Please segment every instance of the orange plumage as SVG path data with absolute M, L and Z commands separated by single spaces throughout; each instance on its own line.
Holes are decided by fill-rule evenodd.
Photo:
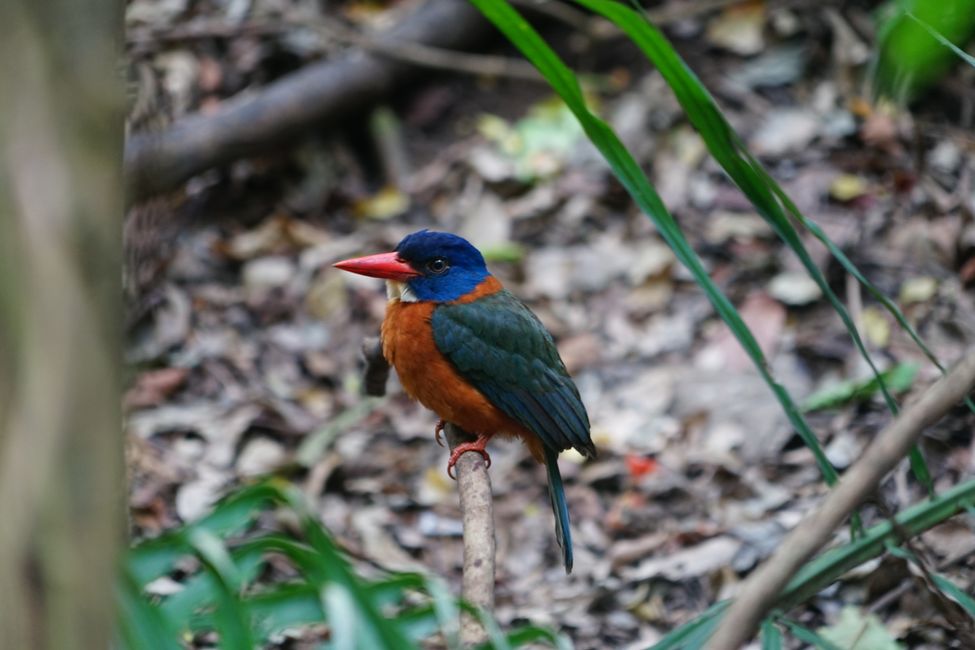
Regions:
M 381 332 L 384 356 L 395 369 L 406 392 L 445 421 L 453 423 L 472 434 L 483 436 L 517 436 L 525 443 L 534 458 L 540 462 L 545 459 L 542 444 L 537 436 L 496 407 L 479 391 L 460 376 L 451 364 L 436 348 L 430 321 L 435 304 L 428 302 L 405 302 L 394 298 L 389 301 Z M 469 302 L 501 290 L 501 284 L 493 277 L 488 277 L 474 291 L 455 302 Z

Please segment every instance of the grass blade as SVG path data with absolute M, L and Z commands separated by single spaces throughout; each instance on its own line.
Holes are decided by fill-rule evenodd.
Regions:
M 781 405 L 790 422 L 811 451 L 826 481 L 831 485 L 837 481 L 837 473 L 826 457 L 821 446 L 788 393 L 773 377 L 761 348 L 730 301 L 711 279 L 675 221 L 638 164 L 610 127 L 590 111 L 575 76 L 524 19 L 506 2 L 495 0 L 471 0 L 474 5 L 513 42 L 525 56 L 535 65 L 579 121 L 588 137 L 606 159 L 614 173 L 644 213 L 652 219 L 661 235 L 681 263 L 688 268 L 715 308 L 745 350 Z M 614 7 L 625 8 L 612 2 Z
M 771 617 L 764 620 L 761 627 L 761 636 L 762 650 L 781 650 L 783 644 L 782 635 L 774 620 Z
M 975 599 L 943 575 L 939 574 L 932 574 L 932 579 L 937 587 L 960 605 L 975 620 Z
M 127 650 L 180 650 L 182 646 L 178 642 L 178 634 L 163 613 L 143 596 L 142 590 L 134 575 L 127 569 L 123 569 L 118 590 L 118 631 L 120 646 Z
M 215 577 L 217 601 L 214 618 L 220 640 L 220 646 L 229 650 L 257 647 L 252 635 L 249 612 L 239 597 L 243 582 L 239 573 L 222 541 L 210 532 L 201 529 L 193 531 L 189 538 L 207 570 Z
M 896 416 L 898 408 L 844 304 L 834 292 L 802 242 L 787 213 L 786 206 L 779 198 L 785 194 L 759 162 L 748 152 L 740 138 L 724 117 L 711 95 L 680 57 L 663 34 L 652 25 L 643 14 L 612 0 L 574 0 L 579 4 L 602 15 L 624 31 L 662 75 L 715 159 L 782 240 L 790 247 L 840 318 L 858 351 L 870 367 L 889 410 Z M 933 489 L 928 470 L 919 450 L 915 448 L 911 453 L 911 462 L 918 480 L 932 493 Z
M 953 55 L 958 55 L 955 45 L 964 45 L 975 31 L 975 0 L 896 0 L 882 5 L 878 21 L 876 53 L 871 63 L 871 82 L 876 91 L 902 104 L 908 103 L 944 76 L 954 63 Z
M 724 612 L 730 604 L 730 601 L 722 601 L 713 605 L 691 621 L 671 631 L 648 650 L 685 650 L 693 646 L 689 645 L 705 630 L 704 639 L 709 638 Z
M 325 622 L 325 615 L 317 591 L 309 585 L 301 584 L 297 585 L 287 585 L 249 597 L 246 602 L 255 629 L 265 641 L 272 635 L 292 627 Z
M 509 644 L 513 647 L 522 647 L 540 642 L 546 642 L 546 644 L 559 650 L 571 650 L 572 646 L 568 639 L 555 633 L 549 629 L 536 626 L 523 626 L 507 634 L 506 639 Z M 484 648 L 493 646 L 481 646 Z
M 348 596 L 350 604 L 354 605 L 352 610 L 359 621 L 357 628 L 360 634 L 373 636 L 376 644 L 371 647 L 381 647 L 393 650 L 410 650 L 414 647 L 395 622 L 384 618 L 381 614 L 365 588 L 351 570 L 329 535 L 314 517 L 308 512 L 302 495 L 292 486 L 281 487 L 281 495 L 296 513 L 300 513 L 302 530 L 309 544 L 319 556 L 322 569 L 330 584 L 336 584 L 344 590 L 341 605 L 345 606 L 344 596 Z M 329 620 L 334 620 L 332 611 L 326 609 Z M 335 602 L 339 602 L 337 595 Z
M 975 478 L 956 486 L 936 497 L 910 507 L 895 516 L 896 527 L 888 520 L 870 528 L 858 539 L 842 546 L 831 549 L 806 564 L 789 583 L 779 598 L 779 609 L 784 611 L 805 601 L 838 579 L 849 570 L 882 554 L 889 545 L 899 543 L 901 535 L 915 536 L 937 525 L 962 512 L 968 512 L 975 504 Z M 731 601 L 720 601 L 691 621 L 672 631 L 650 650 L 673 650 L 687 648 L 688 639 L 706 623 L 710 623 L 713 629 Z
M 370 647 L 359 635 L 357 623 L 359 616 L 355 599 L 343 585 L 336 583 L 324 586 L 321 600 L 323 607 L 329 614 L 332 645 L 337 650 L 354 650 L 358 647 Z
M 919 25 L 941 44 L 949 49 L 957 56 L 970 65 L 975 67 L 975 58 L 960 48 L 929 24 L 919 18 L 912 12 L 907 11 L 904 16 L 914 21 Z
M 795 638 L 821 650 L 844 650 L 836 645 L 828 641 L 817 633 L 794 622 L 783 618 L 783 622 Z
M 843 546 L 829 550 L 805 565 L 790 582 L 780 597 L 781 607 L 787 608 L 804 601 L 830 584 L 847 571 L 883 553 L 888 542 L 898 543 L 900 532 L 914 536 L 944 521 L 975 504 L 975 479 L 955 486 L 934 498 L 912 506 L 896 515 L 897 529 L 888 520 L 873 526 L 860 538 Z

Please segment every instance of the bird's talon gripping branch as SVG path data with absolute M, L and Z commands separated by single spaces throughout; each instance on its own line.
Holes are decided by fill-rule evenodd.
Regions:
M 442 447 L 445 445 L 442 439 L 442 433 L 446 425 L 445 420 L 439 419 L 435 427 L 435 439 L 438 445 Z
M 447 473 L 452 479 L 457 480 L 452 470 L 462 454 L 470 451 L 474 451 L 478 453 L 484 458 L 487 468 L 491 467 L 491 459 L 485 447 L 490 438 L 487 436 L 479 438 L 473 442 L 467 442 L 457 445 L 452 452 L 448 462 Z

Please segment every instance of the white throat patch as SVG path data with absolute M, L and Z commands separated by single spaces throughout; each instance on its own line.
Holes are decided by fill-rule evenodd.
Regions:
M 404 302 L 419 302 L 416 296 L 406 283 L 393 280 L 386 280 L 387 296 L 389 300 L 398 300 Z

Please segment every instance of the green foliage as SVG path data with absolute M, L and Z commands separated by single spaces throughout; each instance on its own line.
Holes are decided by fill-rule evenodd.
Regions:
M 820 650 L 847 650 L 832 643 L 816 632 L 787 619 L 783 619 L 783 622 L 795 638 L 805 643 L 810 647 Z
M 769 618 L 764 621 L 761 626 L 760 634 L 762 646 L 762 650 L 780 650 L 783 646 L 783 641 L 781 632 L 773 619 Z
M 803 411 L 808 412 L 836 408 L 857 401 L 861 401 L 873 396 L 879 391 L 880 381 L 875 377 L 862 380 L 843 381 L 825 388 L 808 397 L 802 404 Z M 904 392 L 912 385 L 918 369 L 917 363 L 906 362 L 897 365 L 881 374 L 885 383 L 892 392 Z
M 832 625 L 818 630 L 819 636 L 837 647 L 852 650 L 903 650 L 904 646 L 896 641 L 877 616 L 852 606 L 846 606 L 841 611 L 837 621 Z
M 946 73 L 957 56 L 975 66 L 975 60 L 961 49 L 975 33 L 975 0 L 897 0 L 887 4 L 879 17 L 878 44 L 873 77 L 874 85 L 879 92 L 900 102 L 908 102 Z
M 511 648 L 539 642 L 566 648 L 567 640 L 551 631 L 537 626 L 520 627 L 505 636 L 489 616 L 451 596 L 442 581 L 421 574 L 398 573 L 367 581 L 356 575 L 328 533 L 305 506 L 301 494 L 287 482 L 272 480 L 246 487 L 220 502 L 208 517 L 131 548 L 118 589 L 120 610 L 118 635 L 120 647 L 134 650 L 177 649 L 197 635 L 216 631 L 221 648 L 256 648 L 284 630 L 313 625 L 328 625 L 328 642 L 322 647 L 339 649 L 378 648 L 413 650 L 421 640 L 440 634 L 450 647 L 458 647 L 458 615 L 462 609 L 485 619 L 491 640 L 484 648 Z M 145 586 L 157 579 L 195 566 L 200 567 L 182 580 L 181 589 L 166 597 L 148 596 Z M 298 524 L 300 538 L 264 530 L 252 530 L 258 518 L 273 513 Z M 297 576 L 282 583 L 261 580 L 272 556 L 286 559 Z
M 789 394 L 773 377 L 761 348 L 735 307 L 709 276 L 701 260 L 688 242 L 679 226 L 636 161 L 609 125 L 590 110 L 577 78 L 537 33 L 508 3 L 494 0 L 471 0 L 475 6 L 508 37 L 537 68 L 579 121 L 588 138 L 602 154 L 619 180 L 645 214 L 652 219 L 661 235 L 674 252 L 678 260 L 685 265 L 749 356 L 780 403 L 793 426 L 814 454 L 818 466 L 829 484 L 835 483 L 838 477 L 820 445 Z M 580 3 L 613 19 L 646 25 L 642 18 L 621 5 L 610 2 L 579 1 Z M 700 90 L 704 89 L 673 52 L 671 59 Z
M 834 258 L 886 308 L 932 362 L 944 373 L 944 367 L 920 338 L 895 303 L 870 282 L 814 222 L 810 221 L 744 146 L 708 92 L 662 34 L 638 12 L 611 0 L 574 0 L 578 4 L 606 18 L 622 29 L 661 73 L 706 144 L 711 154 L 787 246 L 793 251 L 841 319 L 858 351 L 872 369 L 873 377 L 866 382 L 848 384 L 811 402 L 812 408 L 823 408 L 880 392 L 893 415 L 899 410 L 889 388 L 902 390 L 911 384 L 916 368 L 901 365 L 883 374 L 877 369 L 845 307 L 813 261 L 793 223 L 793 219 L 822 242 Z M 508 3 L 494 0 L 471 0 L 533 63 L 579 121 L 588 138 L 602 154 L 619 180 L 656 226 L 681 263 L 685 265 L 752 360 L 805 444 L 809 447 L 827 483 L 834 484 L 838 476 L 790 395 L 773 377 L 759 346 L 732 304 L 708 276 L 699 259 L 641 168 L 611 128 L 592 111 L 574 74 Z M 889 532 L 876 527 L 846 548 L 849 557 L 829 553 L 804 567 L 805 574 L 790 583 L 791 595 L 807 597 L 839 576 L 835 571 L 841 560 L 855 557 L 857 564 L 884 551 L 877 543 L 878 536 L 889 544 Z M 661 641 L 657 648 L 697 647 L 704 644 L 723 610 L 715 607 Z M 911 469 L 918 480 L 933 495 L 931 475 L 917 446 L 910 453 Z M 831 645 L 813 632 L 788 625 L 796 633 L 822 648 Z M 770 622 L 765 629 L 768 644 L 777 645 L 777 630 Z M 934 499 L 925 512 L 935 512 L 943 500 Z M 857 515 L 853 516 L 854 533 L 862 529 Z M 954 513 L 937 511 L 938 522 Z M 930 39 L 935 27 L 924 31 Z M 970 10 L 963 23 L 975 15 Z M 921 0 L 911 6 L 919 9 Z

